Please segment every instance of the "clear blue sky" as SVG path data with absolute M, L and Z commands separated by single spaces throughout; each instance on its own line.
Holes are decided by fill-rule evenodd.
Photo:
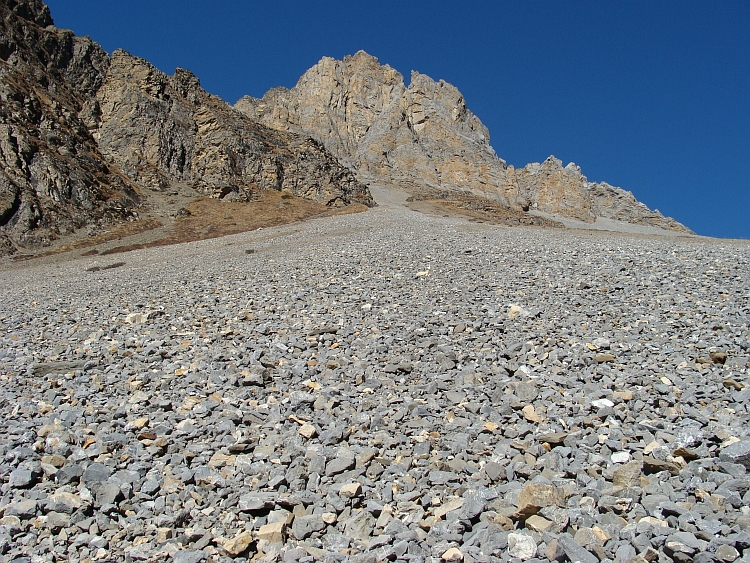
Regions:
M 170 75 L 178 65 L 196 73 L 205 89 L 232 103 L 246 93 L 257 97 L 275 85 L 293 86 L 301 74 L 324 56 L 339 58 L 363 49 L 408 76 L 412 69 L 453 84 L 463 93 L 468 105 L 490 130 L 493 145 L 499 156 L 517 167 L 553 155 L 578 164 L 591 181 L 605 181 L 633 192 L 638 199 L 708 236 L 750 238 L 750 1 L 689 1 L 482 1 L 461 3 L 453 1 L 284 1 L 174 0 L 113 2 L 98 0 L 49 0 L 55 24 L 93 38 L 109 52 L 119 47 L 145 58 Z

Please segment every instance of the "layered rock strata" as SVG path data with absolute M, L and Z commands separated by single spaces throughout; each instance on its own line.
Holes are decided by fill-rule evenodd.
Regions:
M 8 0 L 0 2 L 0 149 L 0 253 L 13 252 L 17 245 L 42 245 L 59 234 L 69 232 L 87 224 L 104 224 L 129 218 L 139 199 L 136 187 L 104 158 L 86 125 L 79 115 L 87 96 L 92 95 L 101 84 L 109 63 L 106 53 L 87 38 L 76 38 L 71 32 L 54 28 L 48 8 L 40 2 L 15 2 Z
M 316 140 L 263 126 L 232 108 L 222 100 L 202 90 L 198 79 L 187 70 L 179 69 L 169 77 L 144 60 L 118 49 L 113 55 L 104 83 L 92 101 L 91 121 L 95 136 L 104 154 L 119 164 L 135 183 L 153 189 L 165 189 L 173 182 L 187 182 L 206 195 L 237 200 L 249 200 L 256 191 L 266 189 L 285 190 L 295 195 L 331 205 L 343 205 L 355 201 L 370 205 L 372 201 L 366 187 L 355 180 L 353 174 L 339 163 Z

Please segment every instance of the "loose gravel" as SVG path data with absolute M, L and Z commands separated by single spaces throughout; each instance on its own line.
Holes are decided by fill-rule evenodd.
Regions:
M 738 242 L 498 227 L 416 213 L 387 202 L 372 211 L 171 247 L 22 267 L 0 273 L 0 552 L 6 561 L 413 561 L 750 562 L 750 245 Z

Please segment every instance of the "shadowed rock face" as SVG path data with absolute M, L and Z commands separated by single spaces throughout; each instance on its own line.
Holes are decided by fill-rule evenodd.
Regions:
M 164 190 L 176 183 L 191 185 L 205 195 L 244 201 L 263 189 L 287 190 L 292 194 L 334 206 L 355 202 L 373 205 L 369 191 L 316 140 L 262 126 L 202 89 L 197 78 L 181 68 L 169 77 L 148 63 L 123 51 L 116 51 L 111 58 L 94 42 L 53 26 L 48 7 L 36 0 L 0 0 L 0 219 L 0 253 L 13 253 L 19 246 L 36 247 L 86 225 L 94 229 L 137 217 L 134 211 L 151 190 Z
M 406 190 L 435 193 L 464 192 L 495 200 L 514 210 L 533 209 L 593 223 L 598 216 L 689 233 L 687 228 L 638 202 L 629 193 L 605 184 L 590 183 L 575 164 L 565 165 L 553 157 L 517 170 L 497 157 L 490 144 L 488 130 L 468 108 L 462 95 L 454 86 L 413 71 L 408 88 L 398 72 L 361 51 L 340 61 L 326 57 L 305 73 L 292 89 L 274 88 L 259 99 L 246 96 L 235 103 L 235 108 L 271 127 L 310 135 L 319 140 L 343 162 L 355 169 L 360 180 L 393 184 Z
M 69 232 L 85 225 L 102 225 L 128 219 L 139 199 L 136 187 L 103 157 L 85 123 L 78 115 L 85 104 L 86 96 L 93 94 L 101 84 L 109 62 L 105 52 L 87 38 L 77 38 L 71 32 L 50 27 L 52 22 L 48 8 L 40 2 L 18 2 L 6 0 L 0 3 L 0 147 L 0 253 L 11 253 L 18 244 L 33 246 L 44 244 L 61 233 Z

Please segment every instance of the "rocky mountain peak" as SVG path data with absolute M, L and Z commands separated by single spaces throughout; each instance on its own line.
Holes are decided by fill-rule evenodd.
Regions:
M 340 61 L 326 57 L 305 73 L 291 90 L 278 88 L 269 91 L 260 99 L 245 97 L 235 104 L 236 109 L 273 128 L 309 135 L 321 142 L 344 163 L 355 171 L 360 180 L 391 184 L 413 192 L 440 194 L 468 194 L 496 201 L 512 210 L 535 210 L 592 223 L 598 218 L 614 214 L 631 222 L 684 231 L 685 227 L 641 205 L 629 205 L 622 194 L 616 197 L 610 189 L 589 182 L 574 162 L 565 166 L 554 156 L 516 170 L 497 156 L 490 143 L 490 132 L 471 111 L 459 90 L 451 84 L 412 70 L 409 86 L 405 87 L 402 75 L 362 50 Z M 619 202 L 617 214 L 604 208 L 610 200 Z
M 24 19 L 41 27 L 45 27 L 53 25 L 53 20 L 49 8 L 40 0 L 2 0 L 5 5 L 16 17 Z

